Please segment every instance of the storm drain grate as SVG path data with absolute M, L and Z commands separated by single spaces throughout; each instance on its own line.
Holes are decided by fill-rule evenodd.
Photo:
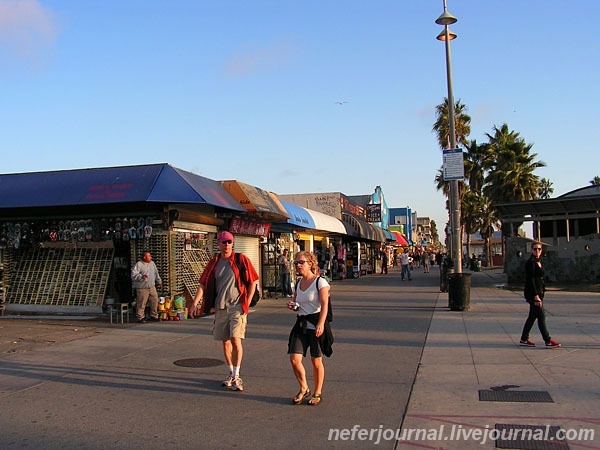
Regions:
M 553 403 L 553 400 L 547 391 L 511 391 L 505 390 L 479 390 L 479 400 L 482 401 L 505 402 L 512 402 Z
M 560 428 L 559 426 L 526 425 L 514 424 L 495 424 L 495 429 L 498 430 L 497 435 L 498 437 L 495 441 L 495 448 L 514 449 L 543 450 L 568 450 L 569 447 L 566 441 L 558 439 L 557 435 Z
M 175 361 L 174 364 L 179 366 L 186 367 L 200 368 L 209 367 L 219 366 L 224 364 L 223 360 L 208 358 L 192 358 L 188 359 L 183 359 Z

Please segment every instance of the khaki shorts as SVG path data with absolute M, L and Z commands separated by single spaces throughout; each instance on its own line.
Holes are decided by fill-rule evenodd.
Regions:
M 238 309 L 234 308 L 229 310 L 225 309 L 221 310 L 216 310 L 213 328 L 213 336 L 215 340 L 223 341 L 228 340 L 231 338 L 239 338 L 244 339 L 245 337 L 247 321 L 247 315 Z

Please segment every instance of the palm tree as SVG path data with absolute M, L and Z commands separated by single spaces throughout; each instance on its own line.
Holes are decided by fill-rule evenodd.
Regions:
M 471 242 L 471 235 L 478 231 L 479 208 L 480 210 L 479 202 L 480 196 L 476 193 L 468 189 L 467 189 L 463 196 L 461 204 L 461 224 L 463 228 L 466 242 L 466 251 L 467 255 L 471 255 L 471 250 L 470 246 Z
M 552 186 L 552 182 L 545 178 L 541 178 L 540 183 L 538 187 L 538 198 L 541 199 L 548 199 L 554 191 L 554 189 Z
M 494 127 L 495 135 L 486 134 L 490 140 L 489 150 L 496 158 L 486 160 L 486 167 L 488 171 L 483 192 L 493 203 L 513 202 L 531 200 L 537 198 L 540 181 L 539 177 L 534 174 L 535 170 L 546 165 L 543 161 L 536 161 L 537 153 L 530 153 L 534 144 L 528 144 L 515 132 L 509 130 L 506 123 L 500 128 Z M 503 227 L 503 236 L 512 236 L 521 224 L 517 222 L 511 226 Z
M 436 220 L 431 220 L 430 223 L 430 229 L 432 241 L 434 244 L 439 242 L 439 234 L 437 229 L 437 225 L 435 221 Z
M 480 193 L 484 183 L 484 168 L 486 165 L 486 160 L 489 160 L 488 144 L 477 144 L 476 139 L 469 142 L 465 156 L 464 164 L 465 166 L 465 178 L 468 180 L 469 188 L 475 192 Z
M 446 149 L 450 148 L 449 124 L 449 107 L 448 98 L 444 98 L 443 103 L 436 106 L 436 120 L 431 130 L 436 133 L 439 145 L 442 149 Z M 461 145 L 466 148 L 469 144 L 468 137 L 470 133 L 470 127 L 471 117 L 466 113 L 467 107 L 461 103 L 460 99 L 455 102 L 454 111 L 454 116 L 456 140 L 457 145 Z
M 448 198 L 450 189 L 450 183 L 444 179 L 444 175 L 443 168 L 440 168 L 437 173 L 435 178 L 436 188 L 439 192 L 441 190 L 443 194 L 446 198 Z
M 494 227 L 498 225 L 499 221 L 491 202 L 487 197 L 481 195 L 479 204 L 478 227 L 480 233 L 483 239 L 487 257 L 485 263 L 486 267 L 490 267 L 492 265 L 491 256 L 491 238 L 494 232 Z
M 594 185 L 595 186 L 600 186 L 600 176 L 596 175 L 591 181 L 590 179 L 590 184 Z

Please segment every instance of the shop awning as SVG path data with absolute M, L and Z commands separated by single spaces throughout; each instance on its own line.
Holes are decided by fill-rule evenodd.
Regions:
M 384 231 L 380 228 L 373 225 L 366 221 L 355 216 L 344 214 L 344 221 L 350 223 L 357 231 L 359 237 L 369 240 L 380 242 L 385 242 L 386 238 Z
M 282 205 L 283 205 L 290 217 L 287 221 L 287 223 L 300 227 L 312 229 L 315 229 L 315 223 L 310 213 L 306 209 L 291 203 L 281 200 L 280 201 Z
M 291 203 L 281 200 L 280 199 L 281 204 L 285 207 L 290 217 L 287 221 L 287 223 L 301 227 L 322 231 L 340 234 L 347 234 L 347 230 L 342 221 L 336 218 L 317 211 L 307 209 Z
M 141 202 L 181 203 L 194 204 L 207 204 L 237 211 L 245 211 L 225 189 L 216 181 L 164 164 L 70 170 L 0 175 L 0 208 L 16 208 L 93 205 Z
M 396 231 L 395 231 L 390 232 L 394 235 L 395 235 L 398 245 L 405 247 L 405 246 L 409 246 L 409 244 L 405 237 L 401 233 Z
M 397 241 L 395 236 L 389 231 L 384 229 L 383 231 L 385 236 L 386 240 L 391 241 L 397 242 L 395 241 Z
M 309 210 L 309 212 L 315 223 L 315 229 L 335 233 L 342 234 L 346 234 L 346 229 L 343 224 L 339 219 L 333 217 L 317 211 Z
M 220 181 L 224 189 L 243 207 L 249 212 L 260 214 L 262 217 L 273 220 L 289 219 L 289 215 L 275 194 L 261 189 L 257 187 L 246 184 L 236 180 Z

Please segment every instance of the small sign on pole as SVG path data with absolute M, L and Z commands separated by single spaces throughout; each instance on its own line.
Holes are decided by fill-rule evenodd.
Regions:
M 459 180 L 464 180 L 464 170 L 463 151 L 459 148 L 454 149 L 447 149 L 443 150 L 443 169 L 444 181 Z

